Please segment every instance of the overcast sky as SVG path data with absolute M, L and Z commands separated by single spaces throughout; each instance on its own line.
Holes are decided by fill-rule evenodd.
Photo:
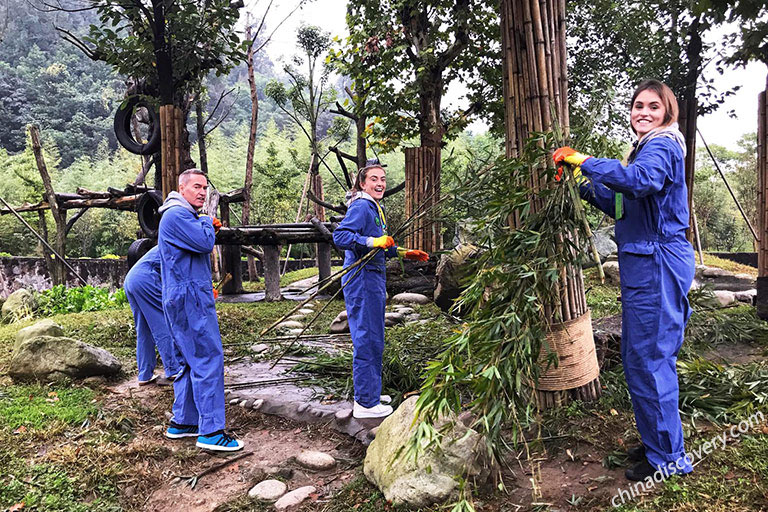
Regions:
M 765 89 L 768 70 L 763 64 L 752 63 L 745 68 L 728 70 L 724 75 L 715 77 L 715 84 L 718 89 L 724 90 L 735 85 L 742 85 L 741 89 L 714 113 L 699 119 L 699 128 L 709 143 L 720 144 L 736 150 L 736 141 L 744 134 L 756 131 L 757 115 L 757 96 L 760 91 Z M 289 57 L 295 53 L 295 36 L 297 28 L 302 24 L 318 25 L 333 35 L 346 36 L 345 16 L 347 0 L 317 0 L 307 4 L 284 23 L 274 37 L 267 50 L 271 59 L 277 63 L 282 57 Z M 272 28 L 289 13 L 297 4 L 297 0 L 275 0 L 267 22 Z M 457 83 L 448 90 L 444 104 L 458 103 L 463 93 L 463 88 Z M 262 12 L 269 0 L 252 0 L 246 4 L 255 12 Z M 483 123 L 475 123 L 470 127 L 475 131 L 482 130 Z M 732 110 L 737 118 L 731 118 L 727 113 Z

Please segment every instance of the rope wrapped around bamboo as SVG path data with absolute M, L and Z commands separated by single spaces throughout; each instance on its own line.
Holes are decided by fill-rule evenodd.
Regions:
M 546 365 L 547 354 L 554 351 L 558 356 L 559 363 L 557 367 L 553 365 L 539 377 L 537 389 L 545 391 L 556 391 L 567 390 L 580 387 L 589 383 L 599 377 L 599 366 L 597 360 L 589 310 L 574 320 L 552 325 L 541 350 L 540 359 L 542 365 Z

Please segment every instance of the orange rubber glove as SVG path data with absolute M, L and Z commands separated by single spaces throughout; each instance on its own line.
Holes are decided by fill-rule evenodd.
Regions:
M 556 165 L 561 165 L 562 163 L 566 163 L 574 167 L 580 167 L 587 159 L 591 158 L 591 156 L 580 153 L 569 147 L 565 146 L 557 149 L 553 155 L 553 160 Z
M 222 226 L 222 224 L 220 220 L 214 217 L 212 217 L 212 222 L 215 232 L 218 233 L 218 232 Z
M 378 237 L 371 237 L 368 239 L 369 247 L 384 249 L 391 247 L 395 245 L 394 239 L 391 236 L 385 235 Z
M 400 258 L 409 260 L 416 261 L 424 262 L 429 260 L 429 256 L 426 252 L 419 250 L 414 250 L 398 247 L 397 251 Z

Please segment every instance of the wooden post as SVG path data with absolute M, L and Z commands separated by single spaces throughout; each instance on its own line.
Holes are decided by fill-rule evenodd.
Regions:
M 263 245 L 264 257 L 264 277 L 266 293 L 265 294 L 265 300 L 269 302 L 282 300 L 280 289 L 280 278 L 279 257 L 280 251 L 278 245 Z
M 758 269 L 756 307 L 756 312 L 759 318 L 768 320 L 768 235 L 768 185 L 768 76 L 766 82 L 766 90 L 758 94 L 757 161 L 758 187 L 757 193 L 758 211 L 758 235 L 759 239 L 758 258 Z
M 178 190 L 178 176 L 181 172 L 182 160 L 182 143 L 184 116 L 182 110 L 172 105 L 162 105 L 160 109 L 161 139 L 161 152 L 162 186 L 163 198 L 167 197 L 170 192 Z
M 405 214 L 407 218 L 418 210 L 417 215 L 424 214 L 415 221 L 404 242 L 406 247 L 433 253 L 442 249 L 442 242 L 441 229 L 434 207 L 439 198 L 441 159 L 440 148 L 436 147 L 421 146 L 405 149 L 405 193 L 406 209 Z
M 229 273 L 232 277 L 222 288 L 222 294 L 235 294 L 242 293 L 242 277 L 241 254 L 241 245 L 224 245 L 222 248 L 223 255 L 222 260 L 222 274 L 225 275 Z M 219 203 L 220 213 L 220 219 L 224 227 L 230 227 L 230 206 L 228 202 L 223 201 Z
M 29 125 L 28 129 L 36 162 L 45 190 L 45 195 L 56 225 L 56 239 L 54 245 L 57 252 L 64 258 L 66 253 L 66 211 L 59 206 L 43 154 L 42 146 L 40 141 L 39 130 L 36 125 Z M 54 285 L 61 284 L 66 285 L 67 276 L 64 262 L 54 258 L 44 249 L 43 253 Z M 44 224 L 44 217 L 41 213 L 40 222 Z
M 568 121 L 565 16 L 565 0 L 501 0 L 501 21 L 503 64 L 503 90 L 505 106 L 506 157 L 514 158 L 523 150 L 531 132 L 544 132 L 558 129 L 568 138 Z M 559 329 L 558 318 L 565 323 L 576 322 L 588 313 L 581 268 L 565 267 L 560 269 L 560 278 L 556 288 L 560 296 L 559 304 L 545 304 L 543 312 L 550 322 L 552 332 Z M 599 376 L 575 389 L 537 390 L 537 399 L 541 408 L 560 406 L 572 399 L 593 400 L 600 396 Z M 534 194 L 550 185 L 535 174 L 530 185 Z M 584 322 L 584 336 L 588 339 L 592 337 L 591 324 Z M 597 359 L 594 355 L 594 365 L 584 375 L 596 375 Z M 534 197 L 530 208 L 539 209 L 543 203 Z M 517 219 L 512 218 L 509 223 L 514 227 Z M 595 354 L 593 341 L 590 353 Z

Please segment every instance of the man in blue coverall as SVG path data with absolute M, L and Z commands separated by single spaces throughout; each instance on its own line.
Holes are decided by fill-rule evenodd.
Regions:
M 127 273 L 123 286 L 134 317 L 137 336 L 137 348 L 138 382 L 140 386 L 155 381 L 154 371 L 156 364 L 155 345 L 159 353 L 164 368 L 167 385 L 174 380 L 181 369 L 181 364 L 177 358 L 173 341 L 165 321 L 162 305 L 160 254 L 157 247 L 153 247 Z
M 210 255 L 215 243 L 215 232 L 222 226 L 218 220 L 198 212 L 205 202 L 208 185 L 207 176 L 198 169 L 188 169 L 179 176 L 179 191 L 170 193 L 159 210 L 162 216 L 159 227 L 158 244 L 161 260 L 163 307 L 165 317 L 184 365 L 181 374 L 174 382 L 173 418 L 166 433 L 168 438 L 197 437 L 196 445 L 201 448 L 217 451 L 238 451 L 245 445 L 225 432 L 225 412 L 223 351 L 214 301 L 210 262 Z

